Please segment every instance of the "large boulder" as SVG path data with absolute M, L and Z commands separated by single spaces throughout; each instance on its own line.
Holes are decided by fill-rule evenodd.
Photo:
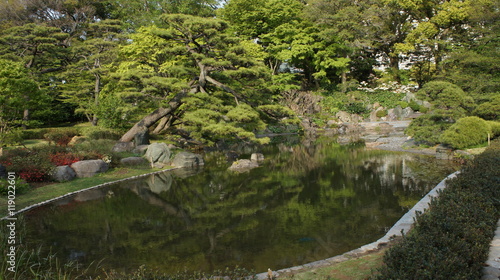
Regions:
M 258 163 L 259 162 L 246 159 L 242 159 L 234 162 L 233 163 L 229 168 L 229 170 L 241 173 L 244 172 L 250 171 L 250 170 L 260 166 L 258 164 Z
M 75 171 L 69 166 L 67 165 L 63 165 L 65 166 L 57 166 L 52 174 L 52 177 L 55 181 L 60 182 L 70 181 L 74 179 L 77 175 Z
M 137 146 L 131 151 L 135 154 L 144 155 L 149 147 L 149 145 L 140 145 L 138 146 Z
M 172 160 L 172 165 L 178 167 L 195 167 L 199 166 L 204 165 L 204 162 L 202 156 L 200 155 L 188 152 L 181 152 L 177 154 L 176 154 L 173 161 Z
M 76 176 L 79 178 L 91 177 L 99 173 L 106 172 L 109 168 L 108 164 L 103 161 L 104 160 L 99 159 L 97 160 L 89 160 L 79 161 L 72 164 L 71 167 L 76 173 Z
M 145 131 L 138 132 L 134 137 L 135 146 L 148 145 L 150 144 L 149 137 L 149 131 L 147 130 L 143 130 Z
M 87 137 L 83 136 L 75 136 L 69 141 L 68 146 L 74 146 L 74 145 L 82 143 L 86 141 L 87 139 L 88 141 Z
M 128 152 L 132 151 L 135 147 L 133 142 L 117 142 L 112 149 L 113 152 Z
M 150 145 L 149 146 L 144 156 L 151 164 L 160 163 L 168 163 L 170 162 L 171 152 L 166 143 L 154 143 Z

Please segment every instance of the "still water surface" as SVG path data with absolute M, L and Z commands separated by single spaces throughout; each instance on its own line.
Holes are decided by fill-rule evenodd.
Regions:
M 258 149 L 266 158 L 262 166 L 245 173 L 227 172 L 230 163 L 223 152 L 205 153 L 206 167 L 196 170 L 176 170 L 129 181 L 85 192 L 29 212 L 27 218 L 29 242 L 49 248 L 63 259 L 88 263 L 101 261 L 102 268 L 123 271 L 135 270 L 143 264 L 161 271 L 173 273 L 184 269 L 209 271 L 237 266 L 261 272 L 269 267 L 274 270 L 335 256 L 377 240 L 410 208 L 441 180 L 456 169 L 447 161 L 439 161 L 427 156 L 372 150 L 359 146 L 343 146 L 330 141 L 324 141 L 269 145 Z M 239 158 L 250 158 L 249 153 Z

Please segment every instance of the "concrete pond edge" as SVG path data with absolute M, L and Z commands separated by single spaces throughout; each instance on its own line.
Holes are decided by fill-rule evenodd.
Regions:
M 12 215 L 8 215 L 1 218 L 0 220 L 5 220 L 12 219 L 12 217 L 35 208 L 69 197 L 89 190 L 95 189 L 114 184 L 134 179 L 136 179 L 152 175 L 158 174 L 177 169 L 179 169 L 182 167 L 175 167 L 171 168 L 138 175 L 121 179 L 100 184 L 90 187 L 68 193 L 60 196 L 37 203 L 33 204 L 13 213 Z
M 374 252 L 387 245 L 391 241 L 397 237 L 400 237 L 409 232 L 413 225 L 418 213 L 423 213 L 429 206 L 429 204 L 433 198 L 438 197 L 440 191 L 446 188 L 446 181 L 456 177 L 461 171 L 457 171 L 449 175 L 430 191 L 389 229 L 385 235 L 376 241 L 362 246 L 358 248 L 337 256 L 289 268 L 281 269 L 273 272 L 273 278 L 283 274 L 291 274 L 310 269 L 324 267 L 342 262 L 359 257 L 371 252 Z M 269 272 L 264 272 L 256 275 L 257 279 L 269 279 Z

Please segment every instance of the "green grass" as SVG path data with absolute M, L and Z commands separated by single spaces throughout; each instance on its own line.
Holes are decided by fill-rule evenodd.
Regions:
M 382 266 L 384 252 L 385 254 L 386 249 L 385 249 L 359 257 L 328 266 L 300 271 L 293 274 L 281 275 L 276 279 L 281 280 L 361 280 L 368 279 L 374 272 L 378 268 Z
M 17 196 L 15 200 L 16 204 L 16 210 L 20 210 L 31 205 L 51 199 L 76 191 L 92 187 L 101 184 L 135 176 L 149 173 L 160 170 L 156 169 L 144 168 L 141 169 L 135 168 L 115 168 L 107 172 L 100 174 L 90 178 L 78 178 L 72 181 L 61 183 L 54 183 L 35 188 L 27 193 Z M 0 213 L 4 213 L 7 209 L 7 197 L 0 197 L 0 209 L 5 209 Z

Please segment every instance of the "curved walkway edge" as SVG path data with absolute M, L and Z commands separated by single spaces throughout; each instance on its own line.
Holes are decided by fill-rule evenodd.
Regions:
M 490 244 L 490 249 L 488 258 L 483 269 L 483 276 L 480 280 L 496 280 L 500 279 L 500 219 L 497 223 L 497 228 L 493 239 Z
M 446 181 L 455 177 L 460 171 L 451 174 L 444 179 L 434 188 L 428 193 L 411 209 L 397 221 L 391 229 L 381 238 L 376 241 L 343 254 L 323 260 L 316 261 L 306 264 L 274 271 L 272 276 L 276 277 L 282 274 L 286 274 L 300 271 L 305 269 L 309 269 L 323 267 L 349 260 L 377 250 L 386 245 L 395 237 L 402 236 L 410 231 L 417 215 L 427 209 L 432 199 L 433 198 L 438 196 L 440 191 L 446 187 Z M 256 274 L 257 279 L 268 279 L 268 272 Z M 498 232 L 497 246 L 498 251 L 500 254 L 500 231 L 496 231 Z M 496 260 L 500 268 L 500 258 L 497 258 Z M 487 278 L 483 280 L 498 279 L 500 278 Z M 496 269 L 498 273 L 500 273 L 500 269 Z
M 30 210 L 43 205 L 74 195 L 88 190 L 95 189 L 109 185 L 133 179 L 135 179 L 165 172 L 177 169 L 179 169 L 182 167 L 173 167 L 173 168 L 161 170 L 144 174 L 129 177 L 122 179 L 104 183 L 98 185 L 83 189 L 68 193 L 61 196 L 38 203 L 31 205 L 20 210 L 16 212 L 11 216 L 7 216 L 0 218 L 0 220 L 5 220 L 10 218 L 11 217 Z

